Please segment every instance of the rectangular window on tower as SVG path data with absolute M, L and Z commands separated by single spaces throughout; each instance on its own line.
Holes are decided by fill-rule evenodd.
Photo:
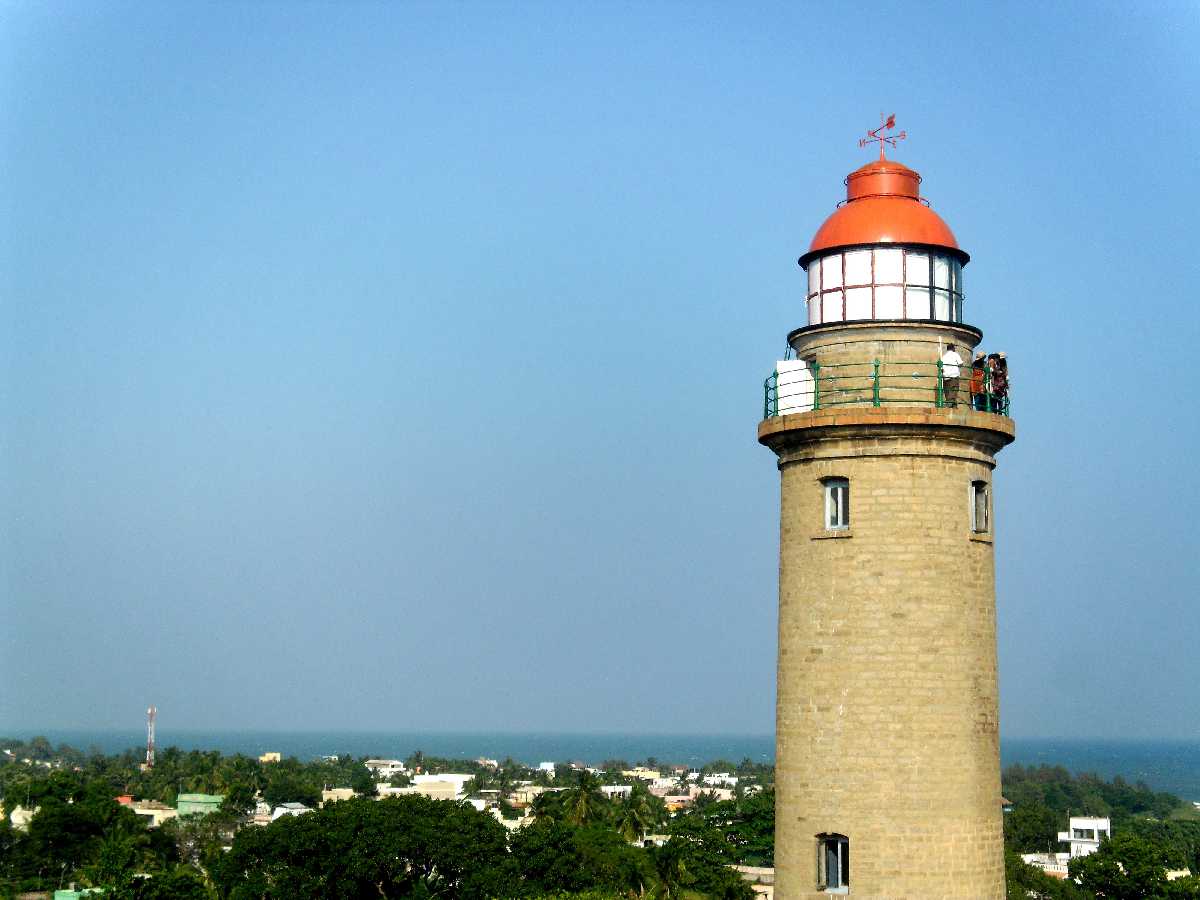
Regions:
M 970 501 L 971 523 L 972 531 L 976 533 L 987 533 L 990 529 L 989 487 L 987 481 L 973 481 L 971 484 Z
M 849 856 L 848 837 L 840 834 L 818 834 L 817 879 L 818 889 L 831 893 L 848 893 L 849 883 Z
M 829 530 L 843 530 L 849 528 L 850 522 L 849 495 L 849 483 L 847 478 L 828 478 L 823 481 L 825 501 L 825 527 Z

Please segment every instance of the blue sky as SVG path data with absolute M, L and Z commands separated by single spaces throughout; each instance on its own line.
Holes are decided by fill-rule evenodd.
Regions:
M 0 8 L 3 241 L 0 245 L 0 591 L 0 730 L 130 726 L 156 702 L 162 735 L 172 727 L 767 732 L 773 727 L 778 488 L 773 456 L 755 442 L 761 382 L 804 314 L 798 255 L 842 195 L 842 177 L 870 156 L 855 140 L 889 111 L 911 135 L 896 156 L 924 174 L 924 192 L 974 258 L 965 273 L 967 319 L 1010 356 L 1019 441 L 1001 455 L 996 494 L 1002 729 L 1006 736 L 1200 737 L 1195 377 L 1200 273 L 1192 230 L 1199 187 L 1200 8 L 1193 4 L 650 4 L 8 4 Z

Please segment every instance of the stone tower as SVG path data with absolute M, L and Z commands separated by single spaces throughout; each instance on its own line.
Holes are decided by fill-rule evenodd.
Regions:
M 799 262 L 807 275 L 807 323 L 788 334 L 789 353 L 768 380 L 758 439 L 776 453 L 781 474 L 780 582 L 777 715 L 776 899 L 789 900 L 844 894 L 868 898 L 999 900 L 1004 897 L 993 547 L 992 484 L 996 453 L 1015 438 L 1007 387 L 1007 361 L 996 357 L 971 366 L 983 332 L 964 321 L 962 269 L 969 259 L 948 227 L 919 197 L 919 174 L 882 156 L 847 176 L 847 198 L 823 224 Z

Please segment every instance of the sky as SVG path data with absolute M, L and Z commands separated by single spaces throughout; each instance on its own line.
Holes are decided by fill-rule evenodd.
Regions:
M 923 192 L 967 249 L 965 318 L 1009 357 L 1018 441 L 999 455 L 995 502 L 1002 735 L 1200 739 L 1195 356 L 1200 330 L 1195 210 L 1200 193 L 1200 7 L 1193 3 L 982 4 L 4 3 L 0 22 L 0 732 L 139 727 L 148 704 L 158 705 L 160 742 L 174 728 L 764 733 L 773 730 L 779 487 L 774 455 L 755 442 L 762 382 L 805 314 L 799 255 L 843 194 L 842 178 L 871 157 L 856 140 L 890 111 L 909 135 L 895 156 L 924 175 Z

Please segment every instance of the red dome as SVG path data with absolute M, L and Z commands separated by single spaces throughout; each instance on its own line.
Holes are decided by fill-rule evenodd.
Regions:
M 919 199 L 920 175 L 907 167 L 892 160 L 877 160 L 862 166 L 846 177 L 847 199 L 821 226 L 812 240 L 809 250 L 800 260 L 802 265 L 820 252 L 838 247 L 890 243 L 928 245 L 950 249 L 965 262 L 970 258 L 959 247 L 952 231 L 940 217 Z

